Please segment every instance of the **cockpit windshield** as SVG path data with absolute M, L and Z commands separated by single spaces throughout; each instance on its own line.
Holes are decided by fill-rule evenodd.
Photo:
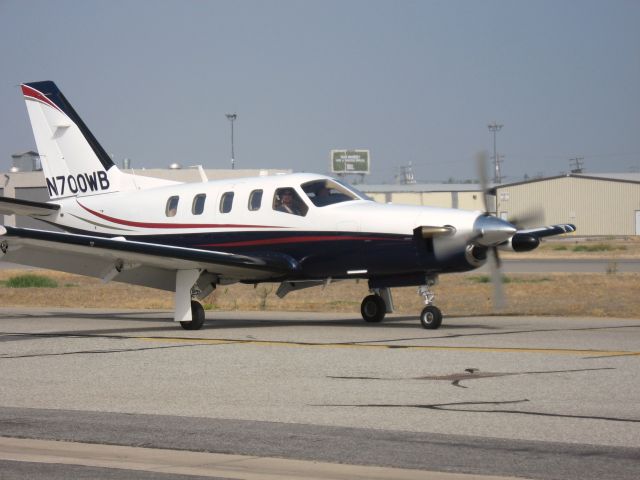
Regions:
M 366 196 L 360 196 L 354 189 L 335 180 L 325 179 L 308 182 L 301 185 L 302 189 L 307 195 L 313 204 L 318 207 L 323 207 L 329 205 L 348 201 L 366 199 Z
M 339 179 L 334 179 L 334 181 L 341 185 L 361 199 L 366 200 L 374 201 L 372 198 L 365 193 L 356 188 L 352 185 Z

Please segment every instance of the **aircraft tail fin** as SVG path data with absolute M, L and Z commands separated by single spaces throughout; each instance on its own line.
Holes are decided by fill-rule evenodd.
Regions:
M 41 81 L 21 85 L 43 169 L 50 198 L 56 199 L 74 196 L 94 195 L 138 188 L 131 176 L 120 171 L 53 81 Z M 160 185 L 174 182 L 159 181 L 154 184 Z M 153 186 L 149 182 L 145 182 L 145 186 Z

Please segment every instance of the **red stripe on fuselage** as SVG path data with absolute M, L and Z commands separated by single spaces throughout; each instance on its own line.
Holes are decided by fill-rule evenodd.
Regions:
M 258 225 L 230 224 L 203 224 L 181 223 L 154 223 L 131 221 L 109 216 L 86 207 L 76 200 L 81 207 L 90 213 L 104 220 L 121 225 L 143 228 L 179 229 L 182 228 L 289 228 L 287 227 Z
M 24 96 L 31 99 L 42 102 L 46 104 L 63 113 L 61 109 L 54 103 L 43 94 L 40 92 L 26 85 L 20 85 Z

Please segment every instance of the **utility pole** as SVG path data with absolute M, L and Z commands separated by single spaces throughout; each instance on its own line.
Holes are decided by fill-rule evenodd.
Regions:
M 234 144 L 234 122 L 237 118 L 237 114 L 233 113 L 234 114 L 226 114 L 226 118 L 230 121 L 231 125 L 231 169 L 235 169 L 235 165 Z
M 574 173 L 579 174 L 583 173 L 583 165 L 584 157 L 575 157 L 577 158 L 573 158 L 569 159 L 569 161 L 571 169 L 571 173 Z
M 488 125 L 489 131 L 493 133 L 493 148 L 494 170 L 494 183 L 498 184 L 502 182 L 502 178 L 500 168 L 500 159 L 497 153 L 496 142 L 496 135 L 498 131 L 500 131 L 503 126 L 502 124 L 498 124 L 494 121 L 493 123 Z
M 400 184 L 406 185 L 409 184 L 415 184 L 416 182 L 411 161 L 408 165 L 404 165 L 400 167 Z

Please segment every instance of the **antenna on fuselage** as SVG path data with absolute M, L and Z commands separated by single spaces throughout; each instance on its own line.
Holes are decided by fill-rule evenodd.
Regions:
M 197 169 L 200 176 L 201 180 L 203 183 L 208 182 L 208 178 L 204 169 L 202 165 L 193 165 L 195 166 L 190 166 L 187 168 L 193 168 Z

